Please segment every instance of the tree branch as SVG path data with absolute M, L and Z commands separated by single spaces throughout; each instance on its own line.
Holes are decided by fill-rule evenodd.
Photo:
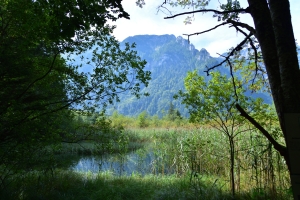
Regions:
M 236 91 L 236 87 L 235 80 L 233 72 L 233 67 L 229 59 L 228 58 L 227 62 L 230 67 L 230 74 L 232 78 L 233 88 L 234 86 L 234 91 L 236 99 L 237 103 L 238 102 L 238 98 L 239 99 Z
M 235 27 L 241 27 L 246 29 L 255 35 L 256 31 L 255 29 L 247 24 L 240 22 L 235 21 L 231 19 L 228 19 L 227 22 L 230 23 Z
M 247 41 L 247 40 L 254 34 L 250 33 L 246 36 L 248 37 L 245 37 L 243 41 L 238 44 L 227 56 L 222 56 L 226 58 L 221 62 L 218 64 L 214 66 L 209 68 L 207 66 L 207 70 L 203 71 L 207 73 L 207 76 L 209 76 L 209 71 L 210 71 L 220 66 L 226 62 L 228 62 L 231 56 L 237 51 L 241 50 L 243 47 L 243 46 Z
M 204 9 L 198 10 L 187 12 L 180 13 L 172 16 L 166 17 L 163 18 L 165 19 L 169 19 L 174 18 L 178 16 L 184 15 L 197 13 L 201 13 L 212 12 L 216 14 L 220 14 L 237 13 L 250 13 L 249 8 L 249 7 L 245 9 L 239 9 L 227 11 L 220 11 L 213 9 Z
M 241 32 L 246 38 L 247 36 L 247 35 L 244 31 L 239 28 L 239 26 L 247 29 L 254 35 L 255 35 L 255 29 L 252 27 L 246 24 L 234 21 L 230 19 L 229 18 L 230 24 L 231 22 L 234 27 L 235 27 L 237 31 Z M 251 38 L 249 38 L 249 41 L 250 45 L 254 52 L 255 60 L 255 74 L 253 79 L 252 80 L 252 84 L 253 86 L 256 76 L 257 78 L 258 72 L 258 54 L 257 49 L 254 44 Z
M 222 22 L 224 23 L 219 24 L 212 28 L 204 31 L 191 34 L 184 34 L 182 35 L 188 36 L 188 40 L 189 42 L 189 37 L 195 35 L 203 34 L 204 33 L 209 32 L 219 27 L 230 23 L 226 22 Z
M 38 78 L 29 84 L 25 90 L 17 97 L 17 100 L 21 98 L 35 83 L 43 79 L 48 75 L 49 75 L 52 70 L 53 70 L 57 56 L 59 55 L 59 52 L 57 52 L 56 54 L 55 52 L 53 59 L 49 68 L 47 72 L 42 76 Z
M 168 11 L 171 16 L 172 14 L 172 12 L 166 7 L 163 5 L 167 4 L 166 0 L 162 3 L 162 4 L 157 7 L 157 13 L 156 13 L 157 15 L 159 11 L 160 11 L 167 15 L 168 14 L 161 10 L 161 8 L 162 8 Z
M 244 109 L 238 104 L 236 104 L 236 107 L 238 111 L 239 111 L 241 116 L 245 117 L 248 121 L 258 129 L 268 140 L 280 154 L 280 155 L 284 157 L 287 162 L 288 162 L 289 158 L 288 160 L 287 148 L 284 146 L 280 144 L 271 136 L 269 132 L 264 129 L 255 119 L 248 115 Z

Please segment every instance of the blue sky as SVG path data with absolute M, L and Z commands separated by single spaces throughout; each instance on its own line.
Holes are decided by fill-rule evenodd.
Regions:
M 157 12 L 157 6 L 161 4 L 164 0 L 146 0 L 146 5 L 142 8 L 137 7 L 135 4 L 135 0 L 123 0 L 122 3 L 125 9 L 130 15 L 131 20 L 121 19 L 114 23 L 117 27 L 114 32 L 116 38 L 121 41 L 130 36 L 145 34 L 153 34 L 157 35 L 166 34 L 173 34 L 176 36 L 181 36 L 184 34 L 188 34 L 205 30 L 213 27 L 218 24 L 217 19 L 212 17 L 212 13 L 202 14 L 195 14 L 192 24 L 186 26 L 183 22 L 186 16 L 178 17 L 174 19 L 162 19 L 167 15 L 162 12 Z M 206 48 L 212 56 L 218 56 L 217 53 L 222 53 L 239 43 L 243 39 L 243 35 L 236 32 L 234 28 L 228 28 L 228 26 L 223 26 L 214 31 L 197 36 L 194 36 L 190 38 L 191 43 L 193 43 L 197 49 Z M 300 38 L 300 26 L 298 26 L 300 19 L 300 0 L 290 0 L 292 19 L 295 37 L 299 42 Z M 210 6 L 207 7 L 215 9 L 219 7 L 219 2 L 224 3 L 226 0 L 211 0 Z M 252 25 L 253 23 L 251 17 L 247 14 L 241 15 L 241 21 Z M 181 12 L 180 8 L 170 8 L 173 14 L 179 13 Z M 242 7 L 247 7 L 246 0 L 240 0 Z M 191 10 L 184 10 L 189 11 Z

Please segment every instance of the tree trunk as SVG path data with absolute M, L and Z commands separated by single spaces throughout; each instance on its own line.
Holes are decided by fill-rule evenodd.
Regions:
M 293 190 L 295 199 L 300 199 L 300 185 L 297 183 L 300 182 L 300 169 L 300 161 L 299 163 L 300 152 L 299 148 L 300 144 L 300 125 L 300 90 L 299 67 L 293 30 L 288 0 L 268 0 L 269 5 L 266 0 L 248 0 L 251 14 L 253 18 L 256 30 L 256 37 L 260 45 L 272 93 L 281 128 L 286 142 L 287 148 L 285 151 L 280 153 L 285 159 L 290 172 Z
M 232 137 L 229 137 L 230 153 L 230 183 L 231 187 L 232 195 L 235 196 L 235 180 L 234 173 L 235 157 L 235 151 L 234 153 L 235 149 L 234 142 Z
M 270 9 L 271 17 L 275 35 L 275 40 L 277 48 L 277 53 L 279 60 L 279 66 L 281 82 L 282 94 L 284 103 L 282 104 L 284 113 L 300 113 L 300 91 L 299 66 L 298 62 L 296 45 L 293 30 L 288 0 L 269 0 Z M 285 128 L 283 132 L 286 132 Z

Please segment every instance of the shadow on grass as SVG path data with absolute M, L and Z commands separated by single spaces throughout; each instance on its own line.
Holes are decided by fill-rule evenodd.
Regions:
M 33 200 L 37 199 L 42 200 L 89 200 L 87 199 L 96 200 L 96 199 L 103 200 L 127 200 L 142 200 L 146 199 L 165 200 L 170 199 L 174 200 L 179 199 L 196 199 L 207 200 L 222 199 L 226 200 L 233 199 L 272 199 L 265 196 L 253 196 L 253 192 L 237 196 L 234 198 L 229 194 L 222 191 L 216 187 L 208 186 L 201 182 L 198 183 L 197 187 L 192 186 L 188 176 L 187 177 L 165 176 L 158 176 L 148 175 L 143 177 L 137 173 L 130 176 L 117 177 L 108 172 L 99 174 L 87 173 L 81 174 L 68 171 L 57 171 L 53 174 L 43 174 L 35 172 L 22 176 L 17 177 L 5 188 L 0 190 L 0 199 L 12 200 L 22 199 L 27 200 Z M 278 199 L 287 199 L 285 198 L 275 198 Z

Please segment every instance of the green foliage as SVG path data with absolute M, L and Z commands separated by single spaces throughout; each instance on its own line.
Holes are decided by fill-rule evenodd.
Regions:
M 156 115 L 152 116 L 152 123 L 154 126 L 155 127 L 159 127 L 160 125 L 160 120 L 158 116 L 159 115 Z
M 145 111 L 144 111 L 138 115 L 138 124 L 140 128 L 144 128 L 148 126 L 147 120 L 148 116 L 147 112 Z
M 245 95 L 246 90 L 242 84 L 237 78 L 233 79 L 228 79 L 226 75 L 222 75 L 218 72 L 211 72 L 211 78 L 207 83 L 202 76 L 199 76 L 196 71 L 193 72 L 189 72 L 185 80 L 185 84 L 186 92 L 179 91 L 179 95 L 182 99 L 182 103 L 186 105 L 189 110 L 190 115 L 190 119 L 192 122 L 196 122 L 204 124 L 208 124 L 219 131 L 224 134 L 229 144 L 231 169 L 230 174 L 232 194 L 235 195 L 235 178 L 234 174 L 235 160 L 235 148 L 236 136 L 239 134 L 251 130 L 246 124 L 244 117 L 240 116 L 238 110 L 234 107 L 237 103 L 242 107 L 247 109 L 252 116 L 260 115 L 268 109 L 268 105 L 262 103 L 262 99 L 253 100 Z
M 113 114 L 108 118 L 111 120 L 111 125 L 114 127 L 121 127 L 126 129 L 137 128 L 164 128 L 169 127 L 167 128 L 178 127 L 187 127 L 192 126 L 188 121 L 188 119 L 186 118 L 181 117 L 179 112 L 176 109 L 174 112 L 174 119 L 170 118 L 171 117 L 167 114 L 163 113 L 163 117 L 160 118 L 158 115 L 151 116 L 145 111 L 141 112 L 137 117 L 132 117 L 123 115 L 114 110 Z
M 187 107 L 191 116 L 190 118 L 192 122 L 198 122 L 206 124 L 206 123 L 215 121 L 218 124 L 222 124 L 222 122 L 228 122 L 236 120 L 238 122 L 243 122 L 243 117 L 239 116 L 238 112 L 234 106 L 237 102 L 244 108 L 250 111 L 256 111 L 257 113 L 261 113 L 259 111 L 265 110 L 268 106 L 263 104 L 261 99 L 253 100 L 245 95 L 246 90 L 242 86 L 239 80 L 235 79 L 235 88 L 232 83 L 233 80 L 226 77 L 226 75 L 222 75 L 218 72 L 212 72 L 211 75 L 212 77 L 210 81 L 206 82 L 203 77 L 198 75 L 196 71 L 192 72 L 189 72 L 185 80 L 185 84 L 186 92 L 181 91 L 174 97 L 181 97 L 183 102 Z
M 176 6 L 190 7 L 199 8 L 203 8 L 208 5 L 208 4 L 210 0 L 195 0 L 197 1 L 189 0 L 169 0 L 165 2 L 169 4 L 173 7 Z
M 235 0 L 228 0 L 226 4 L 223 4 L 219 7 L 224 11 L 229 11 L 241 9 L 239 1 Z M 240 13 L 236 12 L 234 13 L 227 13 L 223 15 L 214 15 L 214 17 L 218 16 L 218 21 L 221 21 L 221 19 L 224 21 L 230 19 L 235 20 L 239 20 L 238 14 Z
M 180 112 L 176 109 L 175 108 L 173 104 L 171 103 L 173 102 L 170 102 L 169 111 L 168 109 L 167 115 L 168 116 L 166 116 L 169 120 L 174 121 L 177 119 L 181 119 L 182 118 Z
M 109 119 L 111 120 L 112 124 L 112 126 L 117 127 L 126 127 L 135 126 L 135 119 L 132 117 L 125 116 L 119 113 L 118 111 L 114 111 L 112 115 L 111 115 Z
M 104 134 L 108 134 L 108 129 L 114 131 L 103 115 L 97 118 L 90 113 L 96 110 L 105 109 L 106 105 L 118 99 L 118 94 L 127 90 L 138 97 L 142 94 L 140 88 L 147 85 L 150 78 L 150 73 L 143 70 L 146 62 L 138 57 L 136 52 L 131 49 L 135 46 L 126 44 L 122 49 L 117 41 L 111 34 L 114 28 L 105 24 L 109 20 L 116 20 L 122 17 L 129 18 L 128 14 L 124 11 L 120 0 L 111 0 L 104 2 L 88 0 L 84 1 L 70 0 L 64 1 L 28 0 L 24 1 L 12 0 L 0 1 L 0 155 L 1 188 L 5 179 L 13 173 L 24 172 L 37 169 L 37 163 L 44 162 L 44 169 L 52 165 L 53 153 L 58 147 L 61 142 L 75 142 L 86 139 L 102 140 Z M 88 50 L 93 52 L 91 57 L 87 58 L 82 57 L 79 63 L 73 58 Z M 86 122 L 75 121 L 76 114 L 70 110 L 76 110 L 83 113 Z M 89 65 L 94 68 L 90 72 L 82 72 L 83 65 Z

